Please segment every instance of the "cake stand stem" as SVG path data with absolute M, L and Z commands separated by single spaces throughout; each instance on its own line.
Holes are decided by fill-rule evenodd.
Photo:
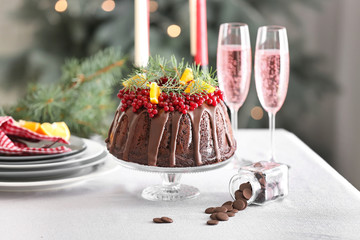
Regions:
M 167 173 L 161 173 L 162 180 L 162 184 L 164 188 L 166 188 L 170 191 L 178 191 L 180 187 L 180 182 L 182 175 L 183 174 Z
M 197 197 L 200 193 L 198 189 L 192 186 L 180 184 L 180 180 L 182 175 L 181 173 L 161 173 L 162 183 L 161 185 L 156 185 L 148 187 L 142 191 L 142 196 L 143 198 L 154 201 L 174 201 L 188 199 Z

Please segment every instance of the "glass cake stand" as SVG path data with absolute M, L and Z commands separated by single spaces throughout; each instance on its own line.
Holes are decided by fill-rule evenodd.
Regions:
M 178 168 L 160 167 L 143 165 L 135 163 L 125 161 L 117 158 L 111 155 L 120 165 L 127 168 L 146 172 L 159 173 L 162 179 L 162 184 L 150 186 L 146 188 L 142 191 L 142 197 L 148 200 L 155 201 L 173 201 L 196 198 L 200 193 L 199 189 L 190 185 L 180 184 L 182 174 L 191 173 L 196 173 L 208 171 L 217 169 L 222 167 L 230 163 L 233 157 L 225 161 L 219 163 L 195 167 L 184 167 Z

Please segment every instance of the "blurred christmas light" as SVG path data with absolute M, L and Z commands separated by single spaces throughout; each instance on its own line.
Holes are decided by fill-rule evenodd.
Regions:
M 181 32 L 181 30 L 180 26 L 176 25 L 170 25 L 167 29 L 167 33 L 170 37 L 175 38 L 179 36 Z
M 105 0 L 102 4 L 102 6 L 101 6 L 104 11 L 109 12 L 113 11 L 115 7 L 115 1 L 111 0 Z
M 152 13 L 156 11 L 157 11 L 158 7 L 158 3 L 155 1 L 150 1 L 150 12 Z
M 68 4 L 66 0 L 58 0 L 55 5 L 55 11 L 59 12 L 63 12 L 66 11 L 66 10 L 68 6 Z
M 255 106 L 255 107 L 251 109 L 251 117 L 255 120 L 259 120 L 263 118 L 264 113 L 261 107 L 257 106 Z

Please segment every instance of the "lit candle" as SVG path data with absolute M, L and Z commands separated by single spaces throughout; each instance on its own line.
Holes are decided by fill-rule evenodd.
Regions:
M 189 6 L 190 24 L 190 50 L 191 56 L 195 56 L 196 54 L 196 4 L 197 0 L 189 0 Z
M 134 61 L 134 65 L 138 67 L 144 67 L 147 65 L 149 56 L 149 0 L 135 0 L 135 5 L 134 7 L 135 11 L 134 15 L 135 19 L 135 34 L 134 36 L 135 40 Z
M 206 6 L 206 0 L 197 0 L 196 9 L 196 48 L 195 63 L 201 66 L 205 69 L 207 68 L 208 62 L 208 52 L 207 31 L 207 27 Z

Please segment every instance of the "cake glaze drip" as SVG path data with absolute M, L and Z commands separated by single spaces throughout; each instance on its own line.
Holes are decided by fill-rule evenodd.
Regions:
M 120 112 L 121 104 L 119 107 L 109 130 L 108 137 L 106 141 L 109 152 L 118 158 L 126 161 L 135 162 L 146 165 L 153 166 L 175 167 L 190 166 L 192 161 L 194 166 L 199 166 L 207 164 L 211 164 L 226 160 L 234 154 L 236 147 L 236 143 L 234 139 L 229 119 L 227 114 L 225 105 L 222 102 L 216 106 L 208 106 L 207 103 L 184 115 L 178 112 L 162 112 L 155 118 L 149 119 L 146 110 L 134 114 L 130 108 L 124 112 Z M 205 156 L 201 154 L 202 149 L 201 140 L 202 134 L 211 134 L 213 149 L 215 153 L 214 157 Z M 159 162 L 159 149 L 165 132 L 170 135 L 170 140 L 168 145 L 169 151 L 169 155 L 167 159 L 162 159 L 162 163 Z M 191 134 L 180 130 L 181 122 L 187 120 L 186 117 L 190 117 L 191 127 Z M 209 118 L 209 125 L 205 128 L 201 126 L 202 121 L 205 121 L 204 114 L 208 114 Z M 225 135 L 226 141 L 222 141 L 222 145 L 220 147 L 219 138 L 217 131 Z M 145 155 L 147 157 L 141 157 L 142 148 L 147 147 Z M 136 155 L 130 157 L 130 152 L 135 150 L 139 152 L 138 156 Z M 140 136 L 138 131 L 146 131 Z M 125 141 L 124 146 L 116 146 Z M 127 124 L 123 123 L 126 116 L 127 118 Z M 217 120 L 223 123 L 217 125 Z M 138 143 L 147 143 L 147 146 L 140 144 Z M 177 146 L 182 148 L 177 151 Z M 206 150 L 212 151 L 211 148 Z M 187 128 L 190 126 L 182 126 Z

